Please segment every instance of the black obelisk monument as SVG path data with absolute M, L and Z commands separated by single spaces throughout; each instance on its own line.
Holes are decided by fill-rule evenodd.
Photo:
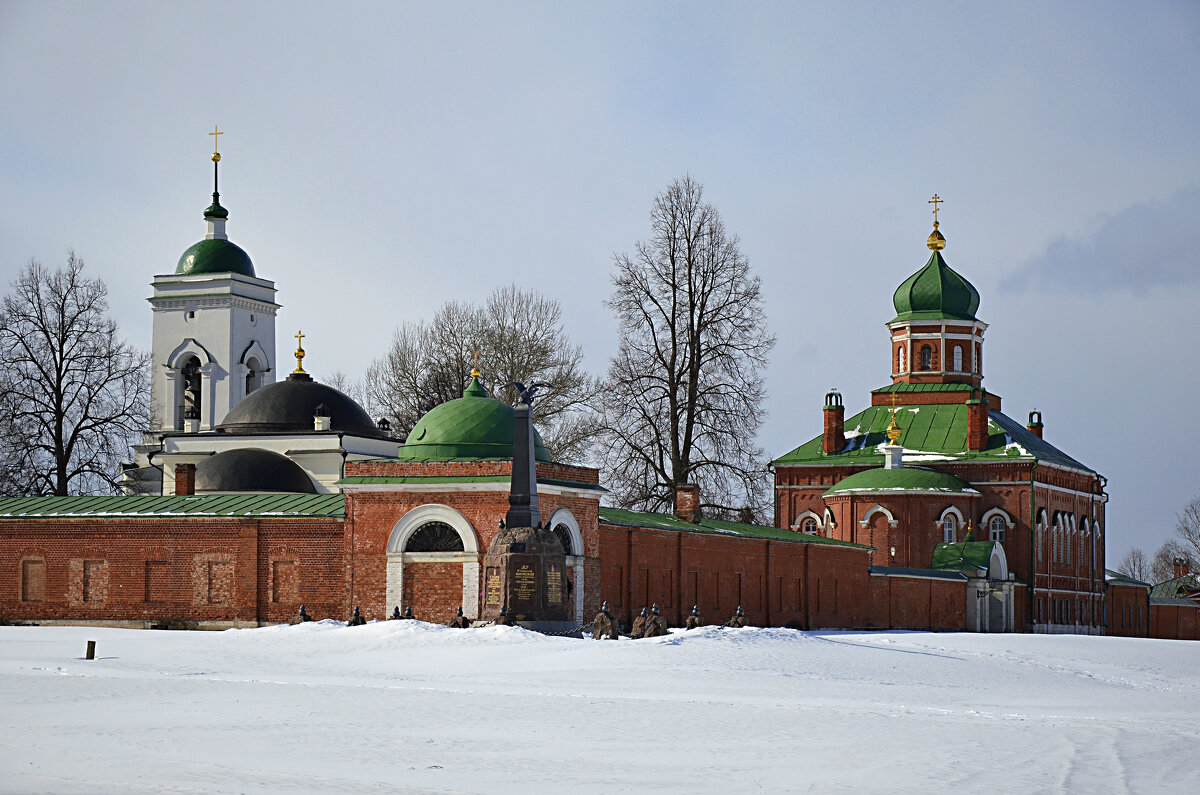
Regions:
M 512 623 L 537 631 L 561 633 L 575 628 L 574 622 L 569 621 L 565 553 L 557 537 L 549 529 L 543 528 L 538 503 L 532 415 L 532 402 L 539 384 L 534 384 L 527 388 L 515 383 L 520 395 L 514 418 L 514 449 L 508 511 L 503 525 L 491 543 L 484 558 L 484 596 L 482 619 L 496 618 L 504 606 Z

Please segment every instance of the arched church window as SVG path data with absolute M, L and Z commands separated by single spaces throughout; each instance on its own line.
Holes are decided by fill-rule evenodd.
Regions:
M 904 373 L 906 370 L 906 358 L 904 346 L 898 347 L 898 373 Z
M 818 530 L 817 522 L 815 518 L 810 516 L 805 521 L 803 527 L 803 532 L 814 535 L 817 534 Z
M 925 371 L 932 369 L 932 348 L 928 345 L 923 345 L 920 350 L 920 370 Z
M 449 524 L 434 521 L 423 524 L 410 536 L 405 546 L 404 552 L 460 552 L 464 551 L 463 541 L 459 534 Z
M 989 524 L 989 536 L 992 541 L 1003 543 L 1006 526 L 1006 523 L 1003 517 L 996 515 L 991 518 Z
M 250 357 L 246 362 L 247 372 L 246 376 L 245 393 L 247 396 L 253 392 L 261 386 L 262 376 L 262 367 L 256 357 Z
M 963 355 L 962 346 L 956 344 L 953 349 L 953 370 L 956 372 L 963 372 Z
M 181 371 L 183 390 L 183 404 L 180 413 L 180 419 L 191 417 L 200 419 L 202 406 L 202 378 L 200 360 L 196 357 L 191 355 L 183 364 Z
M 572 541 L 569 529 L 565 523 L 558 523 L 553 528 L 553 532 L 558 539 L 563 551 L 564 555 L 572 555 Z
M 952 514 L 946 514 L 943 520 L 943 539 L 945 543 L 955 543 L 957 539 L 958 522 L 956 516 Z

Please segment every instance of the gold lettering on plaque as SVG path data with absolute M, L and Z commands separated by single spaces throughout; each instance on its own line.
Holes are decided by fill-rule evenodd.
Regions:
M 500 572 L 498 567 L 490 567 L 486 570 L 485 585 L 485 604 L 489 606 L 494 606 L 498 607 L 503 604 Z
M 552 565 L 547 567 L 547 599 L 549 604 L 563 604 L 563 579 L 562 574 L 558 567 Z
M 530 565 L 526 564 L 516 570 L 513 576 L 515 585 L 514 588 L 514 598 L 521 601 L 528 601 L 534 598 L 536 587 L 536 575 L 533 569 Z

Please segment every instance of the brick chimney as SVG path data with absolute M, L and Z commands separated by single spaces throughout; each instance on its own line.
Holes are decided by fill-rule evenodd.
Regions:
M 177 464 L 174 471 L 175 485 L 175 495 L 195 495 L 196 464 L 188 463 L 186 464 Z
M 1029 413 L 1027 424 L 1027 429 L 1032 433 L 1039 438 L 1043 438 L 1043 429 L 1042 416 L 1040 411 L 1034 410 Z
M 698 524 L 702 518 L 700 503 L 700 492 L 697 484 L 680 484 L 675 487 L 675 514 L 678 519 L 693 524 Z
M 1189 565 L 1187 560 L 1183 558 L 1177 558 L 1172 560 L 1174 572 L 1174 578 L 1177 578 L 1185 576 L 1189 574 Z
M 975 451 L 983 450 L 986 446 L 989 438 L 989 410 L 985 395 L 976 390 L 972 390 L 972 397 L 967 402 L 968 415 L 967 444 L 968 450 Z
M 825 454 L 837 453 L 844 449 L 846 441 L 844 433 L 844 407 L 841 394 L 835 389 L 825 395 L 825 403 L 823 411 L 824 427 L 823 434 L 822 449 Z

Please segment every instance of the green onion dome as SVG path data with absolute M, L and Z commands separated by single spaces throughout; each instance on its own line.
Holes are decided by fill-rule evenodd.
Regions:
M 430 410 L 416 424 L 399 452 L 399 459 L 406 461 L 443 461 L 497 459 L 511 459 L 513 455 L 514 435 L 514 409 L 506 403 L 489 397 L 477 378 L 473 378 L 461 398 L 443 403 Z M 534 434 L 535 460 L 545 462 L 552 460 L 535 428 Z
M 934 250 L 925 266 L 905 280 L 895 292 L 893 302 L 898 316 L 891 322 L 901 321 L 945 319 L 975 321 L 980 298 L 979 293 L 970 282 L 948 266 L 939 250 Z

